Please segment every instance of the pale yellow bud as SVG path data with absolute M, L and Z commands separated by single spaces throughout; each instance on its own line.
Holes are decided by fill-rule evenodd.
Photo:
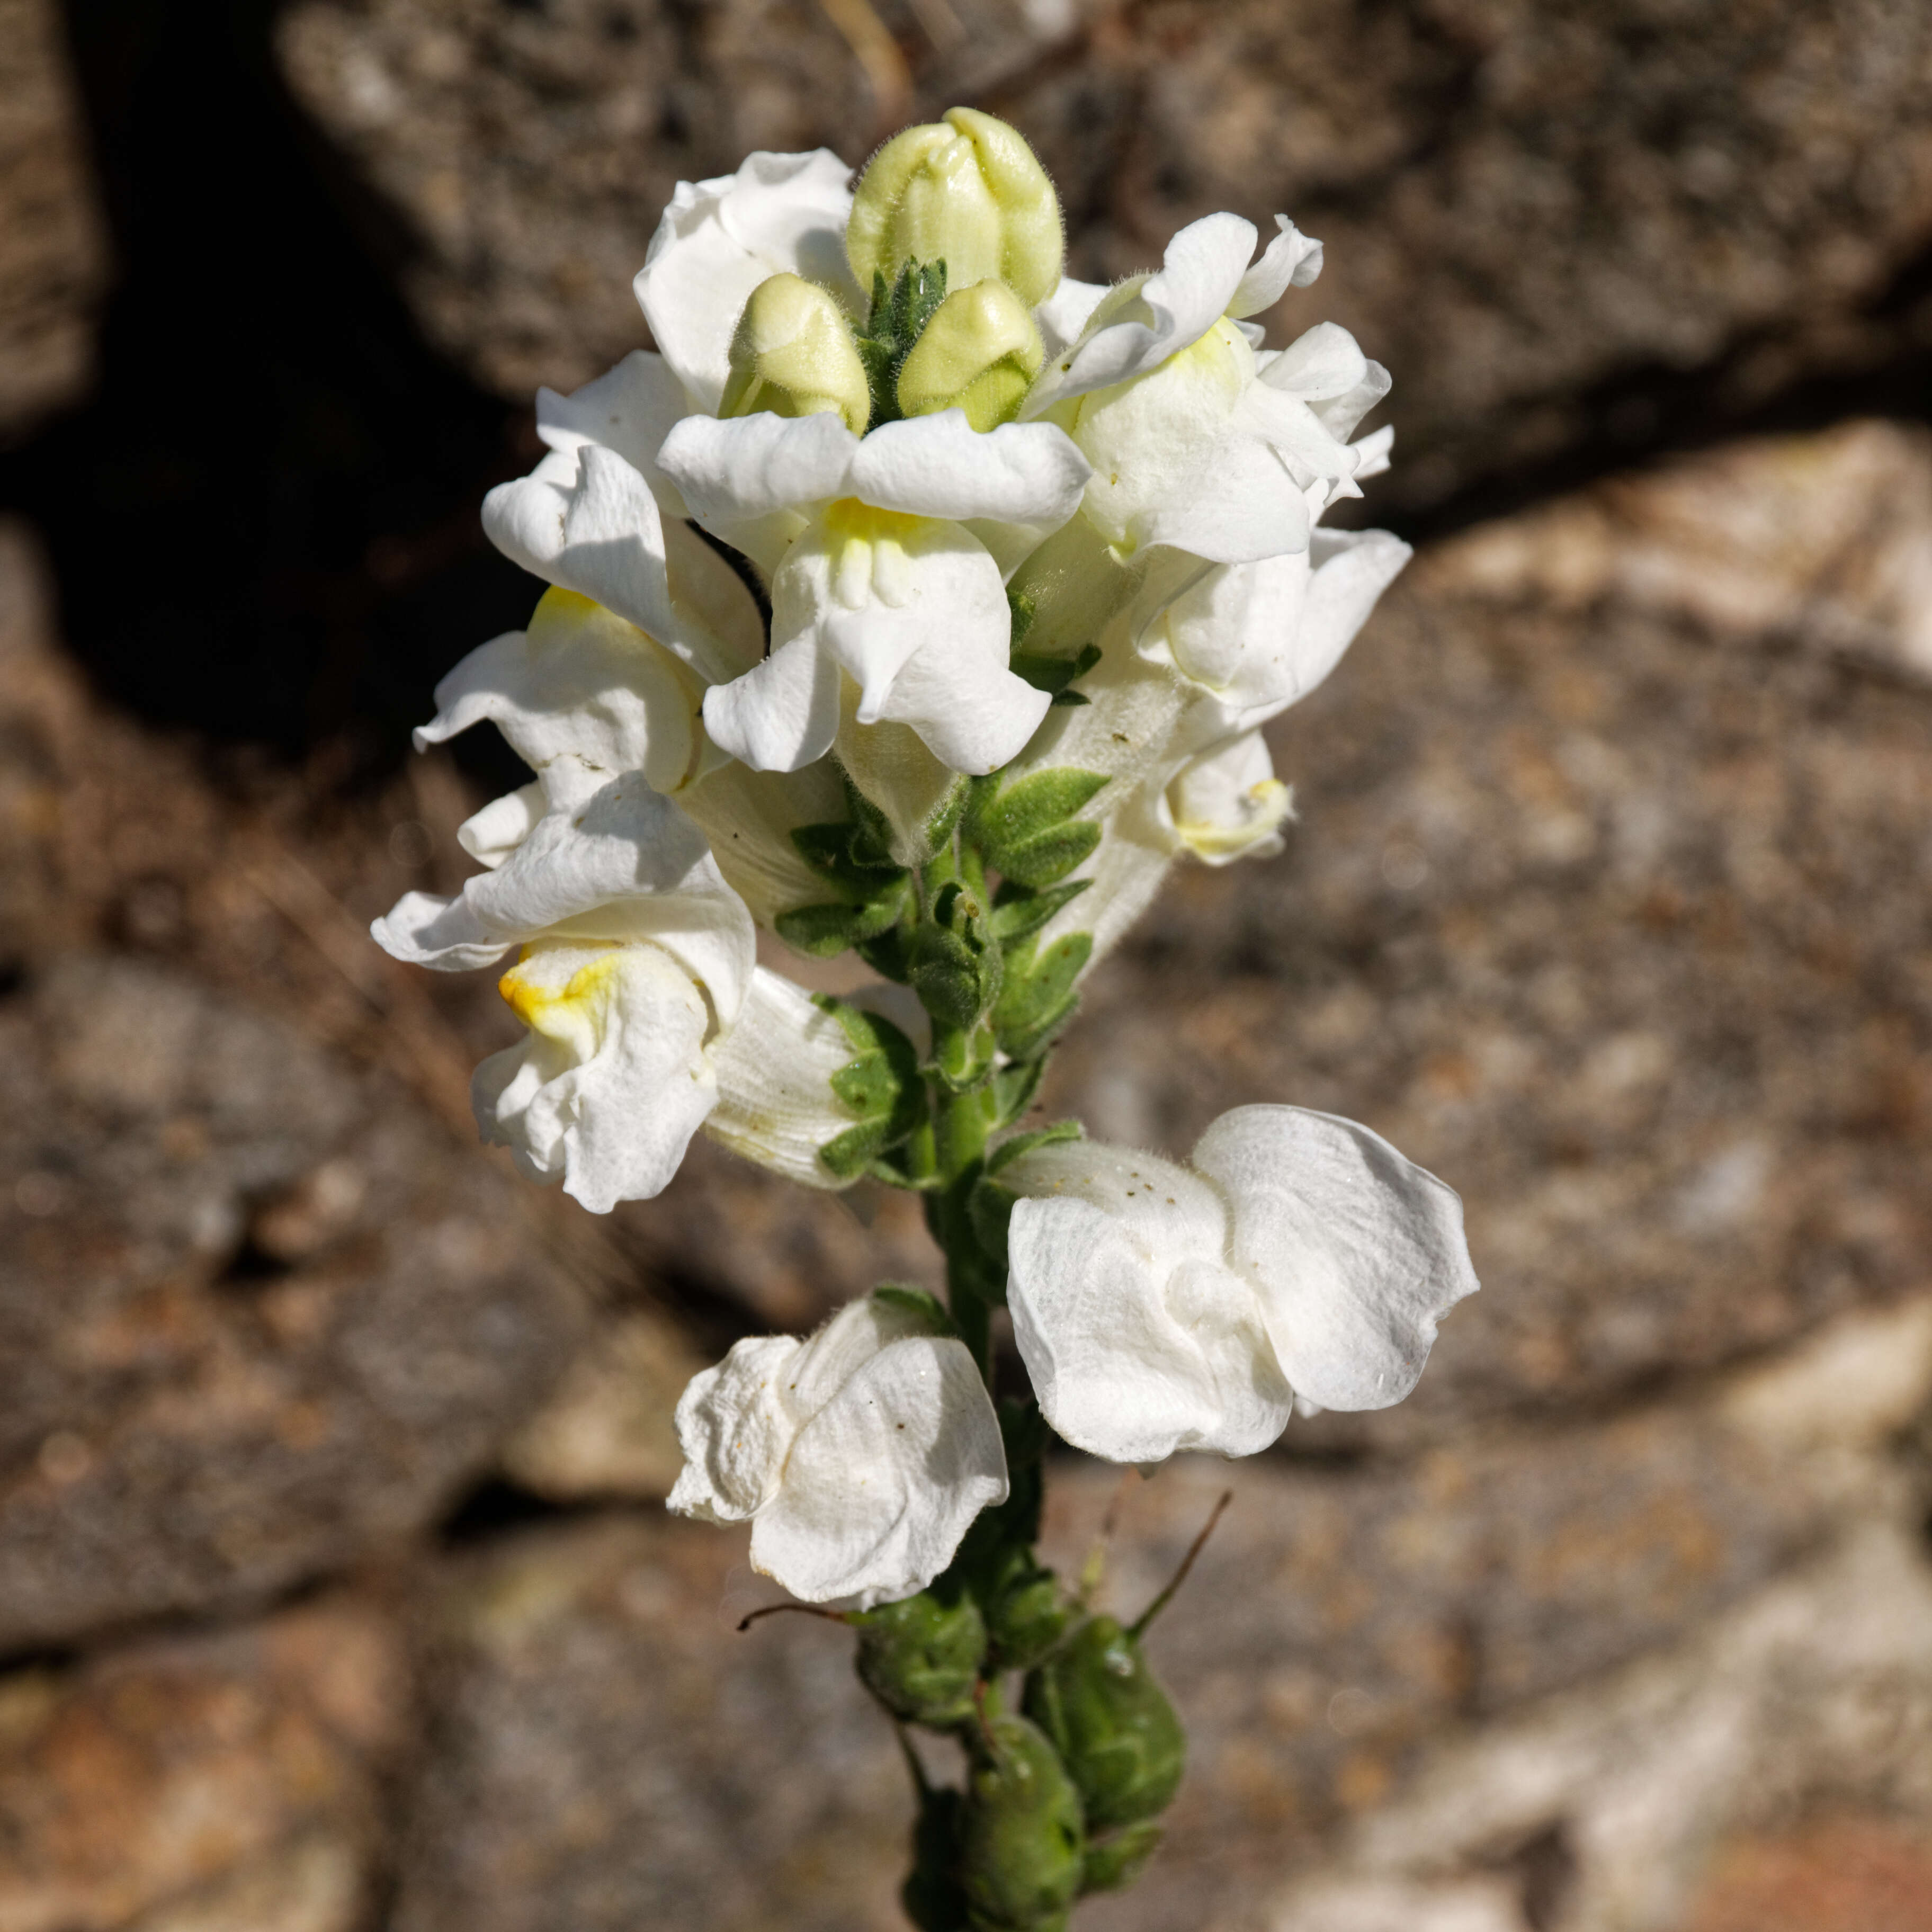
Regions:
M 721 400 L 720 415 L 728 418 L 764 411 L 788 417 L 837 412 L 855 434 L 864 434 L 870 415 L 870 388 L 849 322 L 837 302 L 827 291 L 790 273 L 780 273 L 759 284 L 747 302 L 730 346 L 730 371 Z
M 847 234 L 848 260 L 862 290 L 870 290 L 876 272 L 890 284 L 908 261 L 946 263 L 949 284 L 957 290 L 992 278 L 1005 282 L 1028 308 L 1046 298 L 1058 284 L 1064 250 L 1061 214 L 1052 182 L 1021 134 L 1004 122 L 976 110 L 956 107 L 947 111 L 943 123 L 914 127 L 895 136 L 873 158 L 856 190 Z
M 991 279 L 951 293 L 936 310 L 901 368 L 897 395 L 903 415 L 914 417 L 959 406 L 975 430 L 986 432 L 1015 416 L 1044 359 L 1044 345 L 1028 309 L 1010 286 Z

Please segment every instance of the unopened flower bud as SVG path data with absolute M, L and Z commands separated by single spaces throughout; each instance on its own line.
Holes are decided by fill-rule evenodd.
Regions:
M 989 1718 L 982 1735 L 967 1734 L 976 1756 L 959 1816 L 958 1875 L 976 1932 L 1036 1932 L 1036 1928 L 1057 1924 L 1078 1892 L 1084 1870 L 1084 1833 L 1080 1796 L 1047 1738 L 1025 1718 L 1009 1715 Z
M 951 293 L 936 310 L 901 368 L 897 397 L 904 416 L 915 416 L 961 406 L 976 431 L 987 432 L 1015 417 L 1044 358 L 1044 345 L 1027 308 L 1005 284 L 988 279 Z
M 896 136 L 873 158 L 856 190 L 847 235 L 848 257 L 861 289 L 870 289 L 877 274 L 890 284 L 907 262 L 946 263 L 950 285 L 957 290 L 991 278 L 1004 281 L 1028 308 L 1043 300 L 1058 284 L 1064 248 L 1060 211 L 1052 182 L 1022 135 L 1005 123 L 975 110 L 955 107 L 939 123 L 916 126 Z
M 850 1620 L 860 1633 L 856 1667 L 862 1682 L 887 1708 L 904 1720 L 938 1730 L 949 1729 L 970 1718 L 974 1709 L 974 1695 L 986 1655 L 986 1636 L 981 1612 L 971 1597 L 962 1593 L 949 1604 L 926 1590 L 909 1598 L 854 1616 Z
M 1179 1786 L 1185 1762 L 1185 1736 L 1170 1702 L 1149 1670 L 1138 1639 L 1110 1616 L 1092 1618 L 1062 1647 L 1028 1676 L 1024 1695 L 1024 1711 L 1052 1743 L 1079 1791 L 1089 1828 L 1100 1832 L 1152 1817 L 1166 1808 Z
M 1144 1820 L 1088 1846 L 1083 1868 L 1082 1894 L 1126 1888 L 1136 1882 L 1162 1841 L 1162 1828 L 1151 1820 Z
M 788 418 L 837 412 L 856 435 L 865 433 L 870 413 L 869 386 L 849 322 L 835 298 L 826 290 L 791 273 L 782 273 L 766 279 L 752 292 L 740 320 L 730 348 L 730 371 L 722 395 L 719 413 L 728 418 L 764 411 Z

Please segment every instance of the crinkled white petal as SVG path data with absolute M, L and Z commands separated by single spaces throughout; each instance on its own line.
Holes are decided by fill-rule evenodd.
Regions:
M 1244 856 L 1270 857 L 1283 849 L 1279 828 L 1291 814 L 1289 789 L 1276 778 L 1268 747 L 1259 731 L 1250 731 L 1190 759 L 1170 782 L 1162 799 L 1175 839 L 1206 864 L 1219 866 Z
M 675 488 L 657 467 L 657 452 L 673 424 L 693 410 L 691 398 L 662 356 L 640 350 L 632 352 L 607 373 L 566 395 L 544 386 L 536 394 L 536 428 L 541 439 L 550 450 L 569 453 L 586 444 L 597 444 L 616 452 L 647 481 L 666 518 L 682 518 L 687 512 Z
M 471 878 L 454 899 L 412 892 L 371 927 L 373 935 L 394 957 L 446 970 L 468 970 L 492 963 L 516 945 L 544 937 L 592 942 L 650 939 L 680 962 L 710 995 L 721 1024 L 729 1026 L 742 1003 L 752 973 L 756 936 L 749 910 L 722 879 L 701 832 L 634 773 L 613 781 L 579 808 L 554 809 L 538 820 L 525 839 L 498 867 Z
M 1058 404 L 1145 374 L 1192 344 L 1222 318 L 1240 287 L 1257 238 L 1253 224 L 1225 212 L 1208 216 L 1182 229 L 1168 242 L 1161 270 L 1114 292 L 1099 307 L 1076 346 L 1046 364 L 1026 400 L 1022 414 L 1030 419 Z
M 1244 273 L 1227 307 L 1227 314 L 1240 319 L 1261 313 L 1280 300 L 1290 286 L 1308 286 L 1318 277 L 1324 263 L 1323 243 L 1301 233 L 1287 216 L 1277 213 L 1275 217 L 1278 232 L 1264 252 Z
M 1301 616 L 1312 572 L 1307 552 L 1294 551 L 1247 563 L 1204 568 L 1143 631 L 1137 643 L 1141 655 L 1156 663 L 1167 663 L 1232 706 L 1243 709 L 1304 695 L 1304 672 L 1300 653 Z
M 706 998 L 682 964 L 657 946 L 646 941 L 616 946 L 544 942 L 532 946 L 500 983 L 530 1031 L 524 1042 L 484 1060 L 472 1078 L 472 1100 L 483 1138 L 509 1148 L 520 1170 L 533 1179 L 562 1178 L 564 1190 L 592 1212 L 608 1212 L 621 1200 L 652 1198 L 668 1184 L 715 1100 L 715 1084 L 703 1048 L 712 1018 Z
M 1222 1189 L 1232 1209 L 1228 1259 L 1255 1286 L 1276 1357 L 1295 1390 L 1328 1409 L 1357 1410 L 1385 1407 L 1406 1396 L 1420 1375 L 1443 1313 L 1478 1286 L 1468 1255 L 1458 1196 L 1364 1126 L 1330 1116 L 1282 1106 L 1250 1106 L 1222 1114 L 1196 1144 L 1192 1165 Z
M 674 1422 L 686 1462 L 668 1499 L 667 1508 L 681 1514 L 719 1524 L 746 1520 L 775 1495 L 798 1424 L 781 1394 L 803 1343 L 793 1336 L 757 1336 L 740 1340 L 721 1363 L 694 1376 L 677 1403 Z
M 676 658 L 634 625 L 576 593 L 551 593 L 541 604 L 528 632 L 507 634 L 470 653 L 436 686 L 437 716 L 414 734 L 418 749 L 447 740 L 485 720 L 494 722 L 512 748 L 539 775 L 554 804 L 597 789 L 619 772 L 638 772 L 657 790 L 674 791 L 694 776 L 699 758 L 701 685 Z
M 753 152 L 733 176 L 679 184 L 653 237 L 633 287 L 664 359 L 703 410 L 715 414 L 729 372 L 729 343 L 752 290 L 772 274 L 787 272 L 833 288 L 857 310 L 859 293 L 852 286 L 843 243 L 851 203 L 849 166 L 828 149 L 798 154 Z
M 705 726 L 717 743 L 758 769 L 793 770 L 822 756 L 838 732 L 841 672 L 860 688 L 854 717 L 862 725 L 886 720 L 909 725 L 938 758 L 955 770 L 983 774 L 1015 756 L 1045 715 L 1051 700 L 1009 670 L 1011 616 L 998 567 L 982 546 L 958 524 L 877 511 L 847 500 L 824 512 L 795 542 L 772 583 L 772 655 L 750 674 L 706 695 Z
M 1004 1451 L 991 1400 L 968 1349 L 958 1340 L 913 1335 L 890 1342 L 849 1376 L 795 1437 L 778 1492 L 754 1516 L 750 1552 L 753 1564 L 806 1601 L 848 1600 L 860 1609 L 907 1597 L 924 1588 L 947 1566 L 975 1516 L 1009 1493 Z
M 718 1103 L 705 1124 L 706 1135 L 744 1157 L 802 1184 L 831 1190 L 849 1186 L 851 1178 L 835 1176 L 818 1157 L 819 1149 L 854 1126 L 856 1116 L 835 1095 L 830 1082 L 857 1058 L 857 1051 L 838 1021 L 799 986 L 760 967 L 752 975 L 747 998 L 734 1028 L 714 1048 L 711 1059 L 718 1088 Z
M 1352 335 L 1337 324 L 1325 322 L 1315 325 L 1277 354 L 1268 357 L 1258 365 L 1258 380 L 1268 388 L 1298 397 L 1308 404 L 1332 403 L 1352 393 L 1367 381 L 1371 367 Z
M 1038 1149 L 1008 1166 L 1000 1178 L 1027 1196 L 1014 1207 L 1009 1234 L 1009 1301 L 1016 1341 L 1046 1418 L 1064 1439 L 1112 1461 L 1151 1462 L 1185 1448 L 1238 1455 L 1256 1453 L 1280 1436 L 1292 1414 L 1292 1394 L 1274 1366 L 1252 1291 L 1222 1262 L 1226 1214 L 1214 1190 L 1174 1163 L 1122 1150 L 1077 1142 Z

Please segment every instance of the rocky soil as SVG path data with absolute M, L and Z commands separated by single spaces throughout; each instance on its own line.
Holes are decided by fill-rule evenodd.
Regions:
M 1932 1136 L 1932 438 L 1905 420 L 1864 419 L 1641 466 L 1427 544 L 1335 678 L 1275 734 L 1300 815 L 1278 861 L 1187 872 L 1096 980 L 1045 1098 L 1105 1134 L 1179 1151 L 1223 1107 L 1280 1098 L 1364 1118 L 1462 1190 L 1484 1294 L 1454 1316 L 1415 1398 L 1380 1415 L 1298 1420 L 1278 1451 L 1234 1466 L 1184 1459 L 1146 1482 L 1070 1455 L 1054 1468 L 1048 1544 L 1074 1566 L 1116 1510 L 1106 1598 L 1132 1610 L 1160 1587 L 1224 1485 L 1236 1500 L 1150 1649 L 1191 1726 L 1192 1769 L 1144 1886 L 1082 1911 L 1104 1932 L 1922 1932 L 1932 1912 L 1932 1245 L 1923 1176 Z M 804 1325 L 877 1278 L 930 1278 L 930 1250 L 901 1198 L 809 1198 L 703 1147 L 667 1195 L 597 1222 L 474 1148 L 466 1070 L 511 1030 L 483 976 L 412 976 L 368 944 L 365 921 L 409 886 L 448 886 L 478 782 L 441 756 L 352 787 L 326 747 L 302 764 L 142 721 L 78 668 L 40 538 L 17 518 L 0 521 L 0 1919 L 4 1932 L 888 1932 L 911 1807 L 892 1736 L 850 1675 L 844 1636 L 804 1618 L 733 1626 L 773 1594 L 735 1536 L 667 1517 L 675 1392 L 740 1333 Z M 1127 266 L 1188 214 L 1286 197 L 1336 244 L 1332 306 L 1397 362 L 1438 481 L 1583 431 L 1595 384 L 1646 358 L 1793 376 L 1918 326 L 1882 292 L 1930 227 L 1922 21 L 1908 8 L 1673 10 L 1048 4 L 486 8 L 466 0 L 300 0 L 283 19 L 286 69 L 352 163 L 418 226 L 409 296 L 448 351 L 506 389 L 584 373 L 635 339 L 622 286 L 664 187 L 757 142 L 863 146 L 900 104 L 963 94 L 1018 115 L 1054 155 L 1096 268 Z M 86 354 L 100 232 L 86 212 L 51 220 L 45 302 Z M 85 147 L 58 94 L 41 92 L 48 136 L 0 153 L 0 194 Z M 42 10 L 0 60 L 58 53 Z M 1516 245 L 1480 250 L 1504 208 Z

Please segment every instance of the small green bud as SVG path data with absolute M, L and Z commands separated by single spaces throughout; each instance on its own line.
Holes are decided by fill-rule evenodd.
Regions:
M 1128 1826 L 1102 1841 L 1089 1844 L 1084 1858 L 1082 1890 L 1084 1894 L 1126 1888 L 1136 1882 L 1162 1841 L 1162 1828 L 1150 1820 Z
M 1078 1894 L 1084 1868 L 1084 1834 L 1080 1796 L 1046 1737 L 1024 1718 L 1010 1715 L 991 1718 L 982 1736 L 966 1733 L 976 1754 L 959 1819 L 958 1873 L 974 1927 L 982 1932 L 1036 1932 L 1056 1922 Z
M 1055 1573 L 1039 1564 L 1029 1552 L 1015 1552 L 985 1612 L 989 1645 L 998 1667 L 1024 1671 L 1032 1668 L 1053 1648 L 1064 1634 L 1072 1613 L 1064 1600 Z
M 1044 344 L 1028 309 L 1004 283 L 988 279 L 955 291 L 937 309 L 902 366 L 896 388 L 902 414 L 908 418 L 961 406 L 974 429 L 984 433 L 1015 417 L 1044 359 Z
M 947 1604 L 928 1591 L 855 1615 L 849 1619 L 860 1633 L 856 1665 L 861 1681 L 887 1708 L 904 1720 L 940 1730 L 952 1728 L 973 1717 L 975 1691 L 986 1652 L 986 1635 L 981 1612 L 971 1597 L 962 1592 Z
M 1179 1786 L 1185 1763 L 1185 1736 L 1172 1706 L 1148 1669 L 1138 1640 L 1111 1617 L 1093 1617 L 1026 1678 L 1023 1710 L 1051 1740 L 1080 1790 L 1090 1828 L 1101 1832 L 1152 1817 L 1166 1808 Z
M 870 413 L 870 388 L 850 323 L 836 299 L 827 291 L 794 274 L 781 272 L 754 288 L 738 322 L 730 348 L 730 371 L 721 401 L 720 415 L 729 418 L 764 412 L 790 417 L 838 412 L 856 435 L 865 433 Z
M 908 128 L 886 144 L 870 162 L 856 190 L 847 234 L 848 257 L 860 286 L 868 290 L 878 274 L 890 285 L 907 262 L 946 262 L 950 286 L 957 290 L 989 278 L 1004 281 L 1029 308 L 1052 293 L 1059 281 L 1064 249 L 1061 215 L 1053 184 L 1023 137 L 1005 123 L 975 110 L 957 107 L 948 110 L 942 122 Z

